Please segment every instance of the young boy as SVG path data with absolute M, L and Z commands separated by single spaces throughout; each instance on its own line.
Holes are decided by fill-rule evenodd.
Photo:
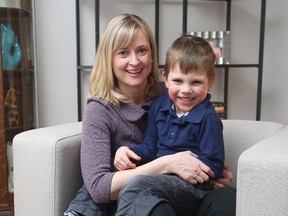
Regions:
M 116 153 L 114 163 L 115 167 L 120 170 L 135 168 L 139 161 L 142 164 L 166 155 L 188 150 L 194 153 L 197 158 L 208 166 L 213 171 L 215 175 L 214 179 L 220 178 L 224 165 L 224 149 L 223 136 L 222 132 L 223 128 L 221 120 L 217 114 L 210 100 L 211 96 L 209 92 L 215 80 L 215 70 L 214 65 L 215 59 L 215 55 L 209 43 L 201 38 L 189 35 L 185 35 L 176 39 L 168 51 L 166 57 L 166 63 L 162 74 L 168 94 L 159 97 L 153 102 L 148 114 L 148 125 L 143 143 L 129 148 L 125 147 L 120 147 Z M 188 196 L 186 187 L 184 192 L 177 191 L 178 197 L 174 197 L 173 192 L 167 197 L 161 192 L 154 196 L 158 197 L 165 196 L 164 200 L 171 203 L 177 215 L 191 215 L 202 199 L 213 186 L 208 181 L 203 183 L 199 182 L 195 185 L 187 183 L 188 191 Z M 124 199 L 119 199 L 119 207 L 116 215 L 123 215 L 128 205 L 131 210 L 131 205 L 123 202 Z M 165 188 L 166 182 L 169 188 L 169 181 L 163 180 L 163 188 Z M 176 178 L 173 176 L 168 176 L 168 178 Z M 126 195 L 122 193 L 120 198 Z M 192 202 L 191 204 L 191 196 L 193 196 Z

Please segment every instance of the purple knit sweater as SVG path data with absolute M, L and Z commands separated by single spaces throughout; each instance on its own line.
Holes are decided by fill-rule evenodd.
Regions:
M 156 83 L 153 90 L 153 95 L 147 98 L 143 106 L 137 106 L 132 103 L 125 103 L 120 106 L 116 106 L 109 103 L 107 104 L 100 100 L 95 98 L 89 99 L 84 113 L 82 134 L 81 151 L 81 167 L 84 183 L 91 196 L 96 203 L 108 203 L 112 178 L 115 172 L 115 169 L 113 165 L 115 153 L 120 146 L 129 146 L 141 143 L 144 137 L 147 119 L 145 114 L 148 110 L 143 108 L 149 107 L 153 98 L 163 93 L 163 85 Z

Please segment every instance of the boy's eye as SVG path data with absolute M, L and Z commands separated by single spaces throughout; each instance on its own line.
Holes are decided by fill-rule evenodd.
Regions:
M 182 82 L 182 80 L 178 79 L 174 79 L 173 82 L 177 84 L 181 84 Z
M 196 85 L 201 85 L 203 83 L 201 81 L 197 80 L 195 82 L 194 80 L 192 84 L 195 86 L 195 85 L 198 86 Z

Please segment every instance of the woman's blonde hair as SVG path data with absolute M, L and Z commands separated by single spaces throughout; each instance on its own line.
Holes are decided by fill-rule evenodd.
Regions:
M 148 84 L 146 89 L 146 93 L 149 94 L 153 84 L 154 80 L 158 80 L 158 73 L 157 50 L 155 41 L 151 30 L 147 23 L 143 19 L 136 15 L 130 14 L 123 14 L 114 18 L 110 21 L 103 34 L 99 44 L 96 56 L 96 60 L 91 74 L 90 81 L 90 94 L 105 101 L 118 105 L 122 102 L 127 102 L 128 100 L 126 96 L 118 89 L 117 84 L 117 80 L 114 74 L 112 66 L 112 56 L 114 51 L 120 48 L 127 47 L 132 40 L 135 33 L 137 29 L 141 29 L 144 33 L 150 43 L 152 63 L 152 67 L 151 72 L 148 78 Z

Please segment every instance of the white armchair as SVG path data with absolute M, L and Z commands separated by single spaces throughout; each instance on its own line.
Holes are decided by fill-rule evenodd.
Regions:
M 19 134 L 13 139 L 14 177 L 14 194 L 15 216 L 28 216 L 32 215 L 47 216 L 62 216 L 69 203 L 75 196 L 77 191 L 83 183 L 81 176 L 79 157 L 81 134 L 81 122 L 31 130 Z M 288 180 L 288 127 L 278 123 L 258 121 L 238 120 L 223 120 L 226 157 L 226 162 L 231 166 L 234 177 L 233 185 L 237 187 L 237 215 L 240 216 L 282 216 L 287 215 L 288 209 L 288 188 L 286 184 Z

